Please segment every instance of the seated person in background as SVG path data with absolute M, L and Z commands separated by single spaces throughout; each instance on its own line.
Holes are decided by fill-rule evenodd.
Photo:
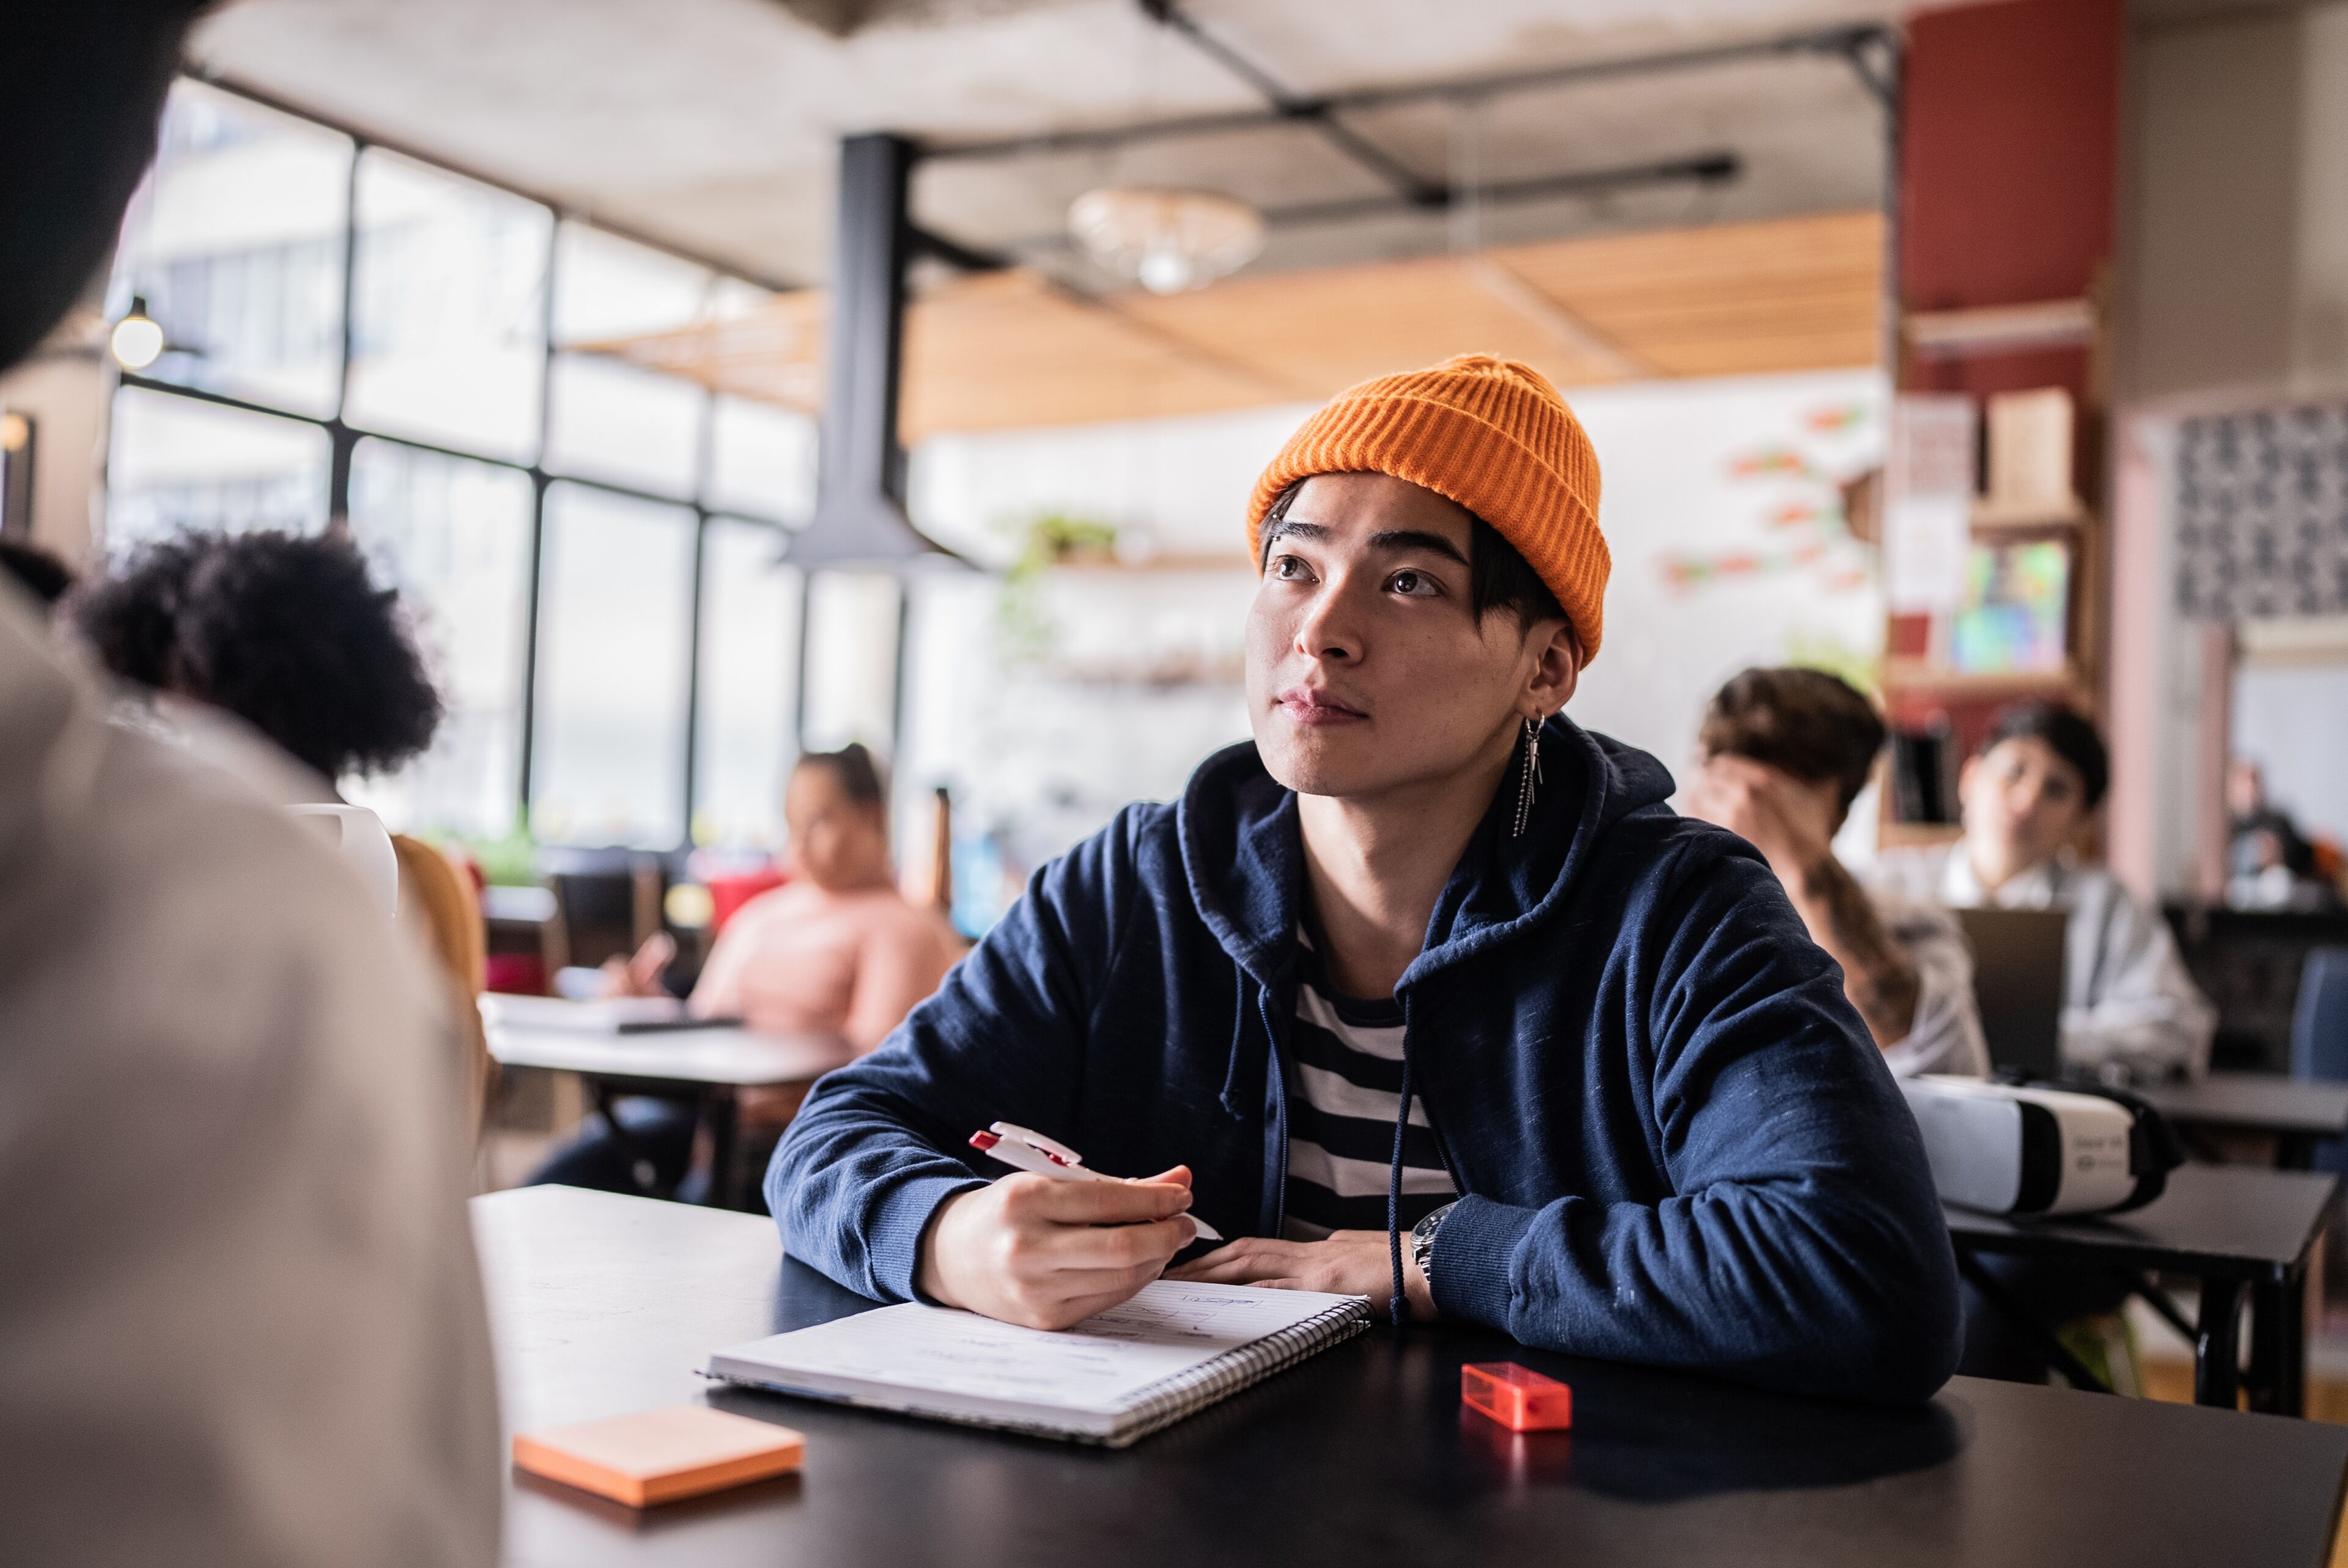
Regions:
M 739 1017 L 753 1030 L 839 1034 L 859 1053 L 870 1051 L 937 987 L 960 953 L 960 942 L 942 914 L 911 905 L 896 886 L 890 851 L 885 788 L 869 751 L 855 743 L 839 752 L 803 754 L 792 769 L 784 799 L 790 881 L 746 903 L 720 934 L 688 1002 L 703 1017 Z M 694 1108 L 639 1096 L 618 1103 L 618 1134 L 598 1116 L 530 1179 L 625 1192 L 675 1190 L 693 1162 Z M 762 1154 L 798 1107 L 800 1090 L 747 1091 L 741 1098 L 746 1146 Z M 607 995 L 661 995 L 660 974 L 675 953 L 665 935 L 654 937 L 630 961 L 606 964 Z
M 1930 1072 L 1985 1076 L 1990 1065 L 1972 989 L 1972 961 L 1961 927 L 1944 909 L 1879 890 L 1870 895 L 1837 859 L 1831 846 L 1888 734 L 1865 695 L 1831 674 L 1811 669 L 1748 669 L 1714 696 L 1699 730 L 1700 770 L 1686 793 L 1685 812 L 1735 831 L 1764 854 L 1815 941 L 1842 967 L 1845 989 L 1896 1076 Z
M 246 725 L 308 771 L 294 788 L 300 799 L 339 801 L 336 782 L 351 774 L 390 770 L 426 750 L 444 712 L 395 590 L 376 587 L 358 549 L 344 536 L 255 531 L 237 534 L 191 532 L 144 546 L 107 577 L 86 584 L 66 602 L 68 620 L 110 671 L 144 692 L 162 726 L 211 759 L 233 767 L 271 767 L 254 757 L 241 737 Z
M 2226 784 L 2230 835 L 2230 867 L 2225 902 L 2236 908 L 2327 912 L 2340 907 L 2339 891 L 2321 871 L 2318 846 L 2302 833 L 2291 815 L 2270 802 L 2261 768 L 2254 762 L 2237 757 L 2229 765 Z
M 1965 763 L 1958 782 L 1964 835 L 1952 845 L 1884 850 L 1869 872 L 1870 878 L 1911 898 L 1932 899 L 1958 907 L 1987 907 L 2068 910 L 2061 1051 L 2065 1071 L 2119 1083 L 2203 1075 L 2208 1068 L 2216 1016 L 2183 968 L 2169 930 L 2158 912 L 2146 908 L 2108 871 L 2079 862 L 2071 845 L 2103 798 L 2109 775 L 2106 750 L 2092 723 L 2057 704 L 2034 701 L 2009 706 L 1996 715 L 1979 752 Z
M 1133 1296 L 1197 1240 L 1189 1209 L 1236 1239 L 1177 1268 L 1178 1278 L 1368 1294 L 1398 1317 L 1459 1318 L 1564 1351 L 1707 1370 L 1778 1388 L 1905 1402 L 1938 1389 L 1957 1354 L 1954 1265 L 1913 1120 L 1838 981 L 1759 856 L 1728 833 L 1673 815 L 1663 768 L 1559 716 L 1601 640 L 1609 551 L 1597 526 L 1597 457 L 1570 410 L 1536 371 L 1481 354 L 1356 386 L 1307 420 L 1259 481 L 1246 521 L 1262 573 L 1246 634 L 1247 702 L 1256 739 L 1208 758 L 1176 804 L 1136 804 L 1054 865 L 880 1050 L 824 1078 L 775 1153 L 767 1192 L 791 1252 L 867 1296 L 938 1301 L 1021 1324 L 1061 1327 Z M 1145 1181 L 1076 1184 L 998 1173 L 965 1140 L 999 1117 L 1073 1143 L 1106 1172 L 1159 1172 Z
M 396 767 L 426 750 L 444 712 L 396 591 L 376 585 L 364 557 L 346 537 L 258 530 L 235 534 L 191 532 L 142 547 L 116 570 L 78 589 L 65 603 L 66 618 L 110 671 L 139 692 L 143 711 L 128 715 L 282 799 L 339 803 L 338 780 Z M 475 1129 L 491 1074 L 476 1000 L 480 984 L 479 903 L 436 848 L 404 835 L 393 835 L 401 872 L 400 921 L 436 960 L 462 1051 Z

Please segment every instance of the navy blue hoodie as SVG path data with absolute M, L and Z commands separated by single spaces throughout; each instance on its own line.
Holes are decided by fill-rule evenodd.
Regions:
M 1655 760 L 1558 717 L 1542 731 L 1543 793 L 1523 838 L 1509 835 L 1515 791 L 1501 790 L 1436 906 L 1422 951 L 1397 985 L 1410 1077 L 1461 1199 L 1439 1228 L 1430 1270 L 1439 1311 L 1554 1350 L 1720 1373 L 1772 1388 L 1890 1401 L 1923 1400 L 1949 1377 L 1959 1353 L 1959 1308 L 1952 1254 L 1913 1121 L 1840 984 L 1760 856 L 1735 835 L 1670 811 L 1671 777 Z M 920 1237 L 940 1203 L 982 1180 L 968 1134 L 999 1118 L 1060 1138 L 1111 1173 L 1141 1175 L 1185 1163 L 1194 1170 L 1194 1212 L 1230 1236 L 1282 1233 L 1303 865 L 1296 802 L 1243 743 L 1202 764 L 1179 805 L 1138 804 L 1035 876 L 1025 897 L 875 1053 L 821 1080 L 776 1152 L 766 1191 L 789 1251 L 848 1287 L 881 1299 L 913 1299 Z

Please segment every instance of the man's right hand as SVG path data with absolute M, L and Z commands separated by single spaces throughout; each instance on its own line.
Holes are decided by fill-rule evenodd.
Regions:
M 1128 1299 L 1159 1276 L 1174 1255 L 1196 1238 L 1197 1226 L 1189 1217 L 1190 1172 L 1179 1166 L 1151 1179 L 1119 1182 L 1062 1182 L 1023 1172 L 948 1200 L 937 1212 L 922 1239 L 917 1283 L 922 1294 L 935 1301 L 1025 1327 L 1057 1330 Z

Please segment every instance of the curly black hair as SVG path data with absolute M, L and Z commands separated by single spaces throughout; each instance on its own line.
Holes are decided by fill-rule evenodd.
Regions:
M 258 531 L 240 534 L 187 534 L 142 547 L 117 571 L 73 596 L 72 620 L 110 671 L 129 681 L 184 694 L 236 714 L 328 779 L 393 767 L 427 747 L 444 712 L 395 589 L 376 587 L 361 553 L 343 536 Z

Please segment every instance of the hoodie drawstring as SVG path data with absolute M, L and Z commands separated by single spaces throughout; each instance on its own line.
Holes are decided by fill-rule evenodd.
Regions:
M 1406 1049 L 1402 1059 L 1403 1064 L 1400 1100 L 1390 1164 L 1387 1216 L 1392 1286 L 1390 1307 L 1391 1322 L 1398 1328 L 1407 1321 L 1405 1280 L 1398 1219 L 1403 1166 L 1404 1140 L 1413 1095 L 1411 1064 Z
M 1220 1102 L 1226 1112 L 1235 1118 L 1241 1118 L 1242 1112 L 1236 1100 L 1249 999 L 1248 978 L 1242 965 L 1235 958 L 1233 962 L 1235 999 L 1233 1029 L 1226 1076 L 1219 1097 Z

